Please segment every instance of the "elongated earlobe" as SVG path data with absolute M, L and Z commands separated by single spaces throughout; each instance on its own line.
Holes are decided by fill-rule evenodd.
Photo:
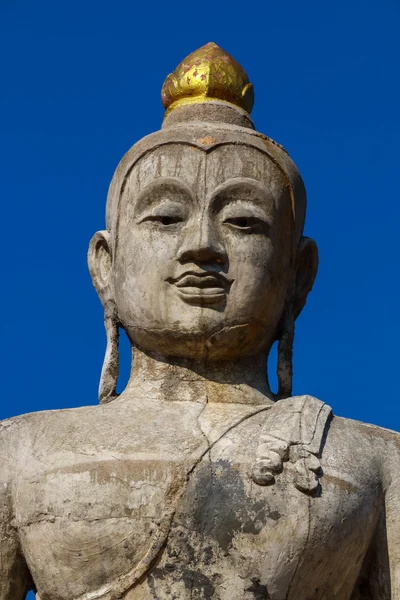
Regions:
M 293 348 L 295 328 L 295 321 L 301 312 L 306 302 L 308 295 L 312 288 L 318 268 L 318 251 L 315 242 L 311 239 L 306 237 L 302 237 L 299 243 L 297 251 L 295 274 L 291 292 L 289 292 L 287 302 L 282 316 L 278 341 L 278 362 L 277 366 L 278 388 L 278 399 L 287 398 L 291 396 L 292 392 L 293 368 Z
M 109 231 L 99 231 L 93 237 L 89 245 L 88 262 L 90 272 L 93 284 L 98 294 L 104 309 L 104 323 L 106 332 L 107 342 L 106 350 L 101 375 L 99 389 L 99 397 L 100 403 L 107 403 L 117 397 L 116 391 L 119 372 L 119 322 L 114 298 L 111 274 L 112 259 L 111 250 L 111 237 Z
M 278 341 L 278 358 L 277 367 L 278 389 L 278 399 L 281 399 L 290 397 L 292 393 L 293 367 L 293 346 L 294 340 L 295 322 L 292 305 L 290 302 L 283 313 L 281 334 Z
M 119 373 L 119 330 L 117 320 L 111 316 L 105 316 L 104 321 L 107 340 L 106 350 L 101 373 L 99 388 L 99 399 L 100 403 L 107 403 L 113 400 L 118 395 L 116 391 Z

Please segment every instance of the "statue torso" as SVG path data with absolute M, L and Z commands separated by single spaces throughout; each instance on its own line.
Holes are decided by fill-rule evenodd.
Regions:
M 320 488 L 312 495 L 294 487 L 292 466 L 285 462 L 273 485 L 260 486 L 251 475 L 268 413 L 268 407 L 219 404 L 205 406 L 189 402 L 150 402 L 137 405 L 116 401 L 110 406 L 89 408 L 36 415 L 26 452 L 32 457 L 27 463 L 22 456 L 15 482 L 15 525 L 19 530 L 23 552 L 43 600 L 113 600 L 215 598 L 222 600 L 261 599 L 349 600 L 375 530 L 381 507 L 380 476 L 372 461 L 363 459 L 371 450 L 371 442 L 359 425 L 335 418 L 330 425 L 321 460 L 323 471 Z

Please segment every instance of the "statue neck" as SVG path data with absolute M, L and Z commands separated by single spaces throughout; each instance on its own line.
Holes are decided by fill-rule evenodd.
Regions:
M 267 377 L 266 354 L 243 358 L 236 361 L 202 362 L 184 358 L 150 354 L 135 347 L 133 351 L 132 367 L 129 382 L 121 397 L 134 400 L 142 400 L 146 398 L 169 401 L 189 401 L 209 403 L 232 403 L 256 405 L 274 403 L 273 396 L 269 388 Z

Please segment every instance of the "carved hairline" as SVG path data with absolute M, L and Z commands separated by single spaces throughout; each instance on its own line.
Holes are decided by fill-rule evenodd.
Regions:
M 228 145 L 245 146 L 258 150 L 270 159 L 272 163 L 276 166 L 286 180 L 287 183 L 290 189 L 290 195 L 294 220 L 296 220 L 296 210 L 293 186 L 288 175 L 277 159 L 266 150 L 263 149 L 254 144 L 246 142 L 239 142 L 239 143 L 231 141 L 218 142 L 206 147 L 194 141 L 180 140 L 169 140 L 154 144 L 154 146 L 144 149 L 140 154 L 139 153 L 129 165 L 125 172 L 123 180 L 121 183 L 118 198 L 118 205 L 120 201 L 130 174 L 137 163 L 141 159 L 151 152 L 166 145 L 182 145 L 194 147 L 202 151 L 207 154 L 212 152 L 216 148 Z M 107 199 L 107 205 L 114 199 L 110 197 L 110 192 Z M 107 222 L 107 229 L 111 229 L 110 224 Z

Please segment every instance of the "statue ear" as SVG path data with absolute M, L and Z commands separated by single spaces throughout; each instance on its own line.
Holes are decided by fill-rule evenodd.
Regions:
M 107 341 L 106 351 L 100 380 L 99 391 L 99 399 L 101 403 L 107 403 L 114 399 L 117 395 L 116 391 L 119 371 L 118 320 L 114 297 L 112 282 L 112 272 L 111 237 L 109 231 L 99 231 L 94 235 L 89 244 L 88 259 L 88 264 L 93 284 L 98 294 L 104 309 L 104 323 L 106 331 Z
M 88 253 L 88 264 L 93 284 L 99 296 L 104 308 L 113 298 L 111 279 L 112 256 L 111 251 L 111 234 L 106 230 L 96 232 L 90 241 Z
M 295 319 L 297 318 L 304 307 L 307 299 L 308 294 L 312 289 L 318 268 L 318 250 L 315 241 L 307 237 L 302 237 L 299 243 L 296 260 L 295 287 L 293 301 L 293 314 Z

